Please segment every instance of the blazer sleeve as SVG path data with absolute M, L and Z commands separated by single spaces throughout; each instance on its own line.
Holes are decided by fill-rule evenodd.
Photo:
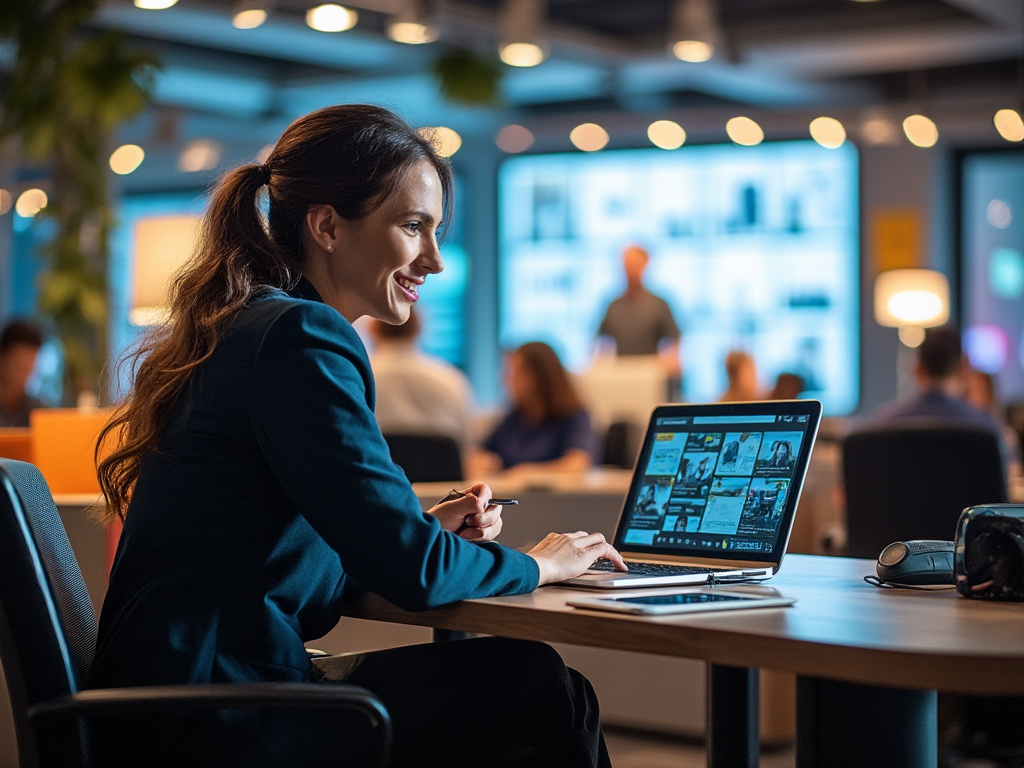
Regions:
M 311 302 L 297 302 L 279 315 L 266 331 L 257 353 L 250 390 L 250 416 L 255 436 L 281 486 L 296 509 L 339 555 L 343 567 L 360 585 L 405 608 L 416 610 L 474 597 L 530 592 L 538 585 L 539 570 L 534 560 L 526 554 L 496 544 L 474 545 L 445 530 L 433 516 L 424 512 L 403 471 L 393 463 L 372 411 L 372 376 L 363 344 L 350 324 L 329 306 Z

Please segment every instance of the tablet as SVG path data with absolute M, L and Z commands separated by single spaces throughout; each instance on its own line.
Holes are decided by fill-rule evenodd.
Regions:
M 600 597 L 584 597 L 568 600 L 567 604 L 574 607 L 641 615 L 657 615 L 722 610 L 744 609 L 788 606 L 796 602 L 795 598 L 736 592 L 726 592 L 714 589 L 700 589 L 687 591 L 638 596 Z

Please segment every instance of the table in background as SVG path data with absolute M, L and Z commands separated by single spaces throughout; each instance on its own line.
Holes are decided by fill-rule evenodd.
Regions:
M 794 607 L 659 617 L 636 617 L 567 608 L 565 600 L 581 591 L 549 586 L 527 595 L 472 600 L 421 613 L 407 613 L 370 594 L 352 610 L 357 617 L 444 629 L 701 659 L 712 664 L 709 755 L 710 766 L 757 765 L 757 723 L 750 714 L 751 668 L 766 667 L 798 674 L 797 767 L 884 765 L 933 767 L 937 760 L 935 690 L 978 695 L 1024 695 L 1024 604 L 966 600 L 952 591 L 881 590 L 862 581 L 874 569 L 872 560 L 795 555 L 787 557 L 782 572 L 770 581 L 771 588 L 799 600 Z

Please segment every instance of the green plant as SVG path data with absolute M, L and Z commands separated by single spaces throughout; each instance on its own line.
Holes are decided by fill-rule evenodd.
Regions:
M 438 81 L 440 91 L 450 102 L 471 106 L 496 106 L 499 101 L 499 88 L 503 73 L 502 64 L 494 57 L 481 56 L 468 49 L 462 48 L 452 48 L 438 55 L 433 64 L 433 72 Z
M 113 222 L 108 196 L 109 169 L 106 163 L 117 127 L 146 108 L 157 63 L 151 56 L 130 50 L 123 36 L 115 32 L 89 32 L 84 26 L 98 8 L 99 0 L 5 0 L 0 6 L 0 37 L 15 43 L 16 55 L 11 71 L 0 73 L 0 136 L 17 139 L 27 160 L 47 165 L 50 173 L 50 202 L 41 214 L 55 223 L 54 236 L 38 254 L 47 262 L 39 288 L 38 309 L 52 319 L 64 349 L 66 397 L 88 390 L 102 394 L 106 359 L 107 275 L 110 230 Z

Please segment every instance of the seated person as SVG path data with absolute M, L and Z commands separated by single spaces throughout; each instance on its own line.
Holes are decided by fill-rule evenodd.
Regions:
M 31 323 L 21 320 L 9 322 L 0 333 L 0 428 L 27 428 L 29 424 L 29 414 L 32 409 L 45 406 L 41 401 L 27 393 L 27 385 L 35 367 L 39 352 L 44 340 L 42 333 Z
M 725 369 L 728 382 L 727 390 L 719 397 L 719 402 L 747 401 L 759 399 L 759 388 L 757 371 L 754 359 L 749 353 L 741 350 L 732 350 L 727 355 L 725 361 Z
M 538 470 L 559 471 L 584 471 L 592 465 L 595 441 L 589 415 L 554 350 L 544 342 L 528 342 L 507 356 L 505 383 L 512 406 L 471 459 L 471 472 L 484 474 L 513 469 L 519 474 Z
M 777 376 L 775 384 L 773 388 L 765 398 L 771 400 L 784 400 L 797 399 L 806 388 L 803 377 L 795 373 L 789 372 L 782 372 Z
M 418 312 L 410 310 L 409 320 L 402 324 L 394 325 L 374 319 L 368 328 L 376 349 L 369 359 L 376 386 L 376 403 L 374 411 L 380 429 L 385 435 L 399 433 L 442 435 L 455 438 L 464 454 L 469 448 L 474 398 L 468 378 L 459 369 L 443 360 L 426 354 L 416 345 L 422 328 Z

